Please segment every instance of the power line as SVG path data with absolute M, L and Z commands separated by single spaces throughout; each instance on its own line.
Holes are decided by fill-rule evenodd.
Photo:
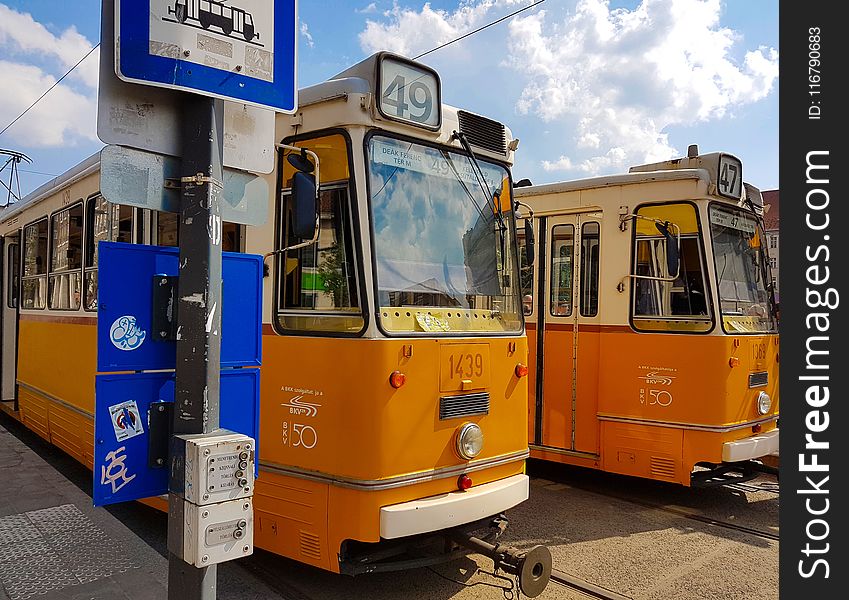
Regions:
M 503 17 L 468 33 L 425 52 L 412 58 L 416 60 L 430 53 L 470 36 L 487 28 L 497 24 L 533 7 L 539 5 L 546 0 L 538 0 L 538 1 Z
M 0 132 L 0 136 L 4 133 L 30 110 L 53 89 L 78 66 L 96 49 L 100 46 L 99 42 L 93 47 L 72 67 L 60 78 L 37 99 L 25 110 L 1 131 Z

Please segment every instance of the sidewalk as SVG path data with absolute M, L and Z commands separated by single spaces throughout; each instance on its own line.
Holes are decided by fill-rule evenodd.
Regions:
M 0 422 L 0 600 L 159 600 L 167 598 L 167 561 L 106 510 L 93 507 L 91 498 L 57 471 L 5 428 L 8 418 L 4 416 Z

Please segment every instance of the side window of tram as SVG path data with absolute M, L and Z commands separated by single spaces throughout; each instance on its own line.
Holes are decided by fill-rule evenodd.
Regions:
M 319 199 L 320 211 L 320 227 L 317 243 L 286 252 L 280 261 L 280 325 L 286 329 L 333 331 L 359 331 L 363 326 L 356 282 L 356 268 L 352 244 L 347 187 L 321 190 Z M 295 245 L 303 241 L 293 235 L 291 222 L 287 211 L 283 211 L 285 234 L 283 238 L 284 247 Z M 310 311 L 312 315 L 304 315 L 302 311 Z
M 516 231 L 519 256 L 521 289 L 523 310 L 525 315 L 531 315 L 533 312 L 533 290 L 534 264 L 528 265 L 525 233 L 524 230 L 524 221 L 520 221 L 517 225 Z
M 581 238 L 581 266 L 580 311 L 582 316 L 594 316 L 598 314 L 600 252 L 600 239 L 599 222 L 589 222 L 582 225 Z
M 84 310 L 89 311 L 97 310 L 98 274 L 98 242 L 103 241 L 114 241 L 128 243 L 133 243 L 134 215 L 134 207 L 111 204 L 100 196 L 87 200 L 86 209 L 86 234 L 84 280 Z
M 572 312 L 572 287 L 574 235 L 574 225 L 556 225 L 552 230 L 551 257 L 551 272 L 550 311 L 553 316 L 569 316 Z
M 18 243 L 12 243 L 8 246 L 7 255 L 7 266 L 8 270 L 7 277 L 7 306 L 10 308 L 17 308 L 18 306 L 20 256 Z
M 48 227 L 48 222 L 46 218 L 25 228 L 23 241 L 24 247 L 23 259 L 24 265 L 22 280 L 22 298 L 21 307 L 25 309 L 42 309 L 46 308 L 47 292 Z
M 331 134 L 295 143 L 316 153 L 320 160 L 319 227 L 317 242 L 311 243 L 294 235 L 291 219 L 291 185 L 295 170 L 287 160 L 281 157 L 281 176 L 277 193 L 281 203 L 278 212 L 278 249 L 305 244 L 301 247 L 276 256 L 277 280 L 277 323 L 280 329 L 291 331 L 310 331 L 354 334 L 362 331 L 365 323 L 359 296 L 356 246 L 354 242 L 349 190 L 350 172 L 347 138 L 339 134 Z
M 83 203 L 77 205 L 54 214 L 51 218 L 51 252 L 49 286 L 49 308 L 57 310 L 76 310 L 80 308 L 82 288 L 83 240 Z
M 669 273 L 667 262 L 667 242 L 657 229 L 654 221 L 643 219 L 635 220 L 636 231 L 633 275 L 633 311 L 635 328 L 642 330 L 667 330 L 708 331 L 711 326 L 705 273 L 702 262 L 702 248 L 695 209 L 690 205 L 665 205 L 638 211 L 651 219 L 668 220 L 680 227 L 680 241 L 678 273 L 674 280 L 667 281 L 677 273 Z
M 157 245 L 162 246 L 175 247 L 179 245 L 179 217 L 176 213 L 158 212 L 156 219 L 156 235 Z M 227 252 L 241 252 L 244 238 L 244 226 L 230 222 L 222 222 L 222 251 Z

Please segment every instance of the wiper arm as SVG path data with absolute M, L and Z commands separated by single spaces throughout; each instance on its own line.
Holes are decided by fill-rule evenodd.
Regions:
M 496 205 L 496 197 L 489 188 L 482 170 L 464 133 L 456 131 L 452 131 L 452 138 L 459 140 L 462 146 L 468 154 L 469 160 L 473 167 L 473 172 L 480 188 L 486 199 L 487 206 L 491 207 L 495 219 L 497 220 L 499 232 L 499 244 L 501 264 L 500 270 L 504 271 L 506 267 L 506 236 L 507 228 L 501 208 L 500 193 L 498 199 L 498 205 Z
M 487 205 L 491 207 L 502 232 L 506 231 L 506 227 L 500 205 L 496 206 L 495 201 L 495 197 L 490 190 L 485 177 L 481 168 L 464 133 L 456 131 L 452 131 L 452 138 L 460 140 L 462 146 L 468 154 L 469 160 L 473 167 L 473 172 L 480 188 L 487 200 Z

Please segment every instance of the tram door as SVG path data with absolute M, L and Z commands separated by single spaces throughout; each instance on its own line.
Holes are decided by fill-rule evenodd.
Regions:
M 597 412 L 599 337 L 600 333 L 598 300 L 600 261 L 600 213 L 541 217 L 538 222 L 537 269 L 534 314 L 536 318 L 535 328 L 528 327 L 529 332 L 531 352 L 535 355 L 535 372 L 530 384 L 534 445 L 592 457 L 598 456 L 599 446 Z
M 15 391 L 17 356 L 17 315 L 19 287 L 20 259 L 19 237 L 16 235 L 0 238 L 0 268 L 2 268 L 0 291 L 2 291 L 2 302 L 0 310 L 0 342 L 2 346 L 0 353 L 0 401 L 15 401 Z

